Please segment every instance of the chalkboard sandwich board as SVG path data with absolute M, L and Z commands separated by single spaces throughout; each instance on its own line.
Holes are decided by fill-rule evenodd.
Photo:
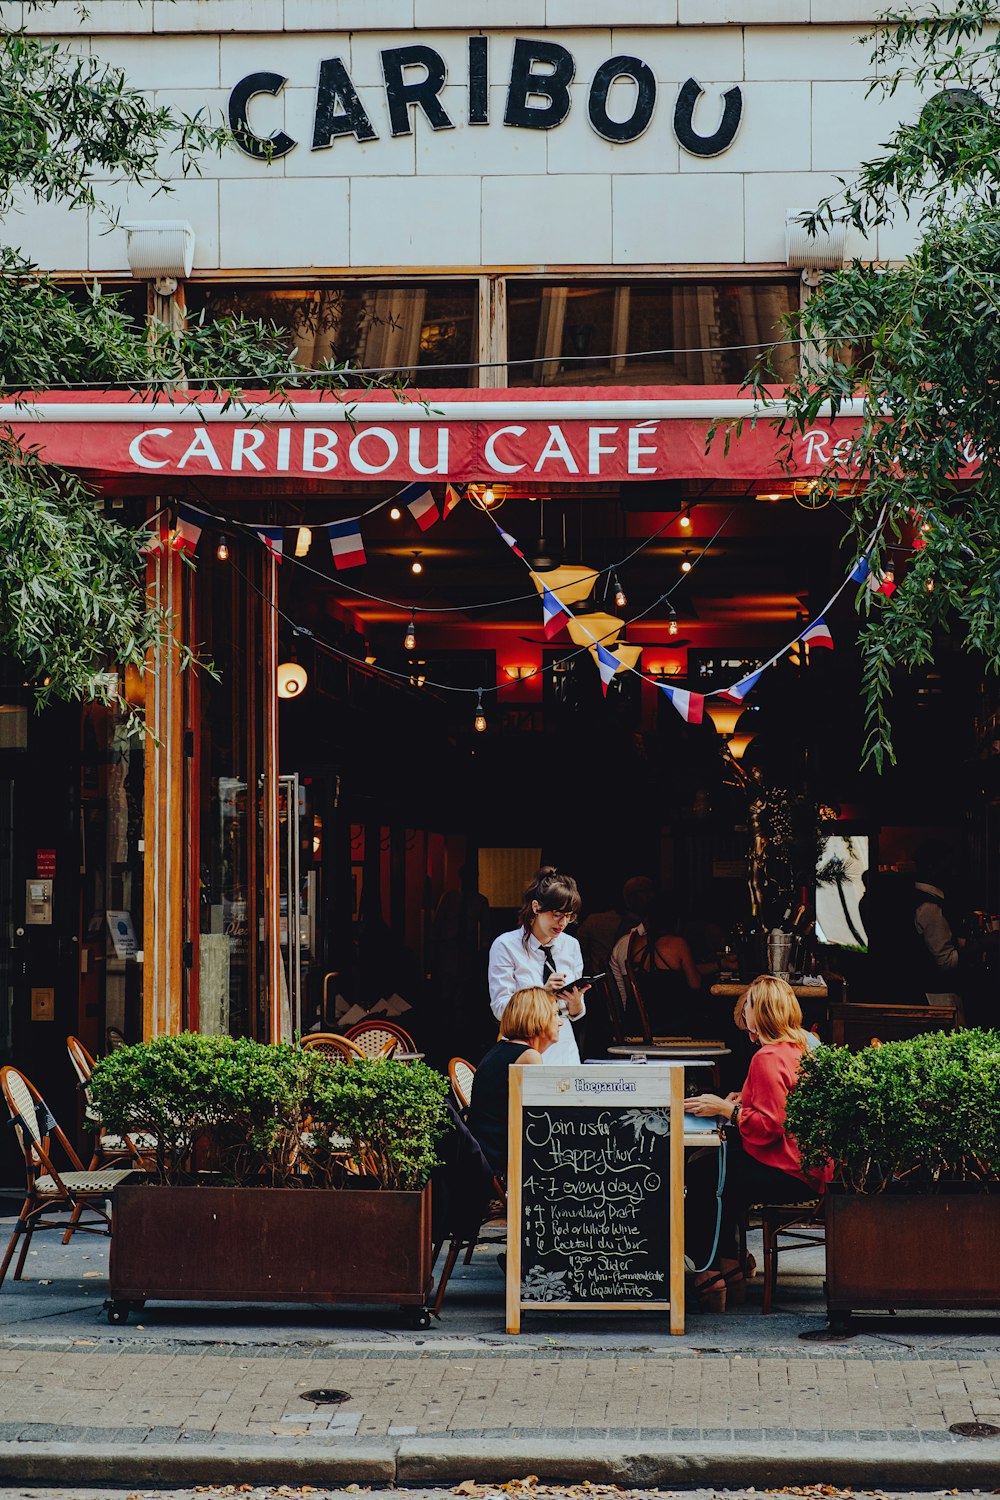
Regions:
M 651 1067 L 637 1063 L 614 1067 L 513 1066 L 510 1071 L 507 1287 L 507 1332 L 518 1333 L 523 1309 L 669 1310 L 671 1333 L 684 1332 L 683 1186 L 684 1064 Z

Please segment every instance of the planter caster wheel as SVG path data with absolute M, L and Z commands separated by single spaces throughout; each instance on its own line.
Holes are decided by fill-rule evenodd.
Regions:
M 845 1335 L 851 1332 L 852 1309 L 847 1309 L 829 1313 L 829 1328 L 831 1333 L 838 1335 Z
M 416 1308 L 404 1307 L 401 1311 L 407 1326 L 415 1330 L 426 1330 L 432 1326 L 432 1318 L 430 1310 L 425 1307 Z
M 133 1305 L 128 1302 L 111 1301 L 106 1304 L 108 1322 L 113 1325 L 127 1324 Z

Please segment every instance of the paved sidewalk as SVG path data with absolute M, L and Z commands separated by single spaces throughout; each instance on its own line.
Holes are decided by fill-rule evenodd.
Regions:
M 1000 1319 L 870 1319 L 848 1343 L 803 1343 L 799 1335 L 823 1329 L 822 1252 L 790 1253 L 782 1270 L 779 1311 L 765 1319 L 753 1288 L 746 1308 L 720 1316 L 690 1315 L 685 1336 L 671 1339 L 662 1319 L 532 1313 L 520 1339 L 503 1333 L 500 1274 L 494 1245 L 457 1272 L 441 1323 L 425 1334 L 404 1330 L 392 1310 L 150 1306 L 122 1328 L 104 1320 L 106 1246 L 80 1236 L 65 1248 L 50 1234 L 31 1247 L 29 1280 L 0 1290 L 0 1479 L 140 1482 L 144 1476 L 177 1481 L 416 1483 L 480 1478 L 494 1481 L 529 1472 L 554 1479 L 679 1484 L 874 1483 L 994 1486 L 1000 1467 L 1000 1440 L 970 1441 L 948 1432 L 952 1423 L 985 1422 L 1000 1428 Z M 317 1388 L 344 1391 L 347 1398 L 332 1405 L 307 1398 Z

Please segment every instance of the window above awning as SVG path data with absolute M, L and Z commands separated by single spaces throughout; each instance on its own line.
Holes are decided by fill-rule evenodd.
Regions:
M 212 397 L 132 397 L 113 392 L 38 394 L 19 403 L 0 403 L 0 418 L 51 462 L 66 468 L 107 474 L 170 478 L 227 477 L 406 482 L 592 483 L 674 479 L 755 481 L 814 475 L 836 456 L 849 468 L 849 452 L 860 415 L 860 403 L 847 403 L 836 420 L 826 417 L 792 439 L 790 456 L 771 419 L 784 410 L 779 398 L 766 409 L 732 387 L 716 386 L 529 390 L 410 390 L 400 400 L 393 391 L 361 392 L 356 398 L 300 393 L 288 403 L 261 393 L 227 405 Z M 726 442 L 725 425 L 742 418 L 745 425 Z M 719 430 L 710 446 L 706 440 L 713 423 Z

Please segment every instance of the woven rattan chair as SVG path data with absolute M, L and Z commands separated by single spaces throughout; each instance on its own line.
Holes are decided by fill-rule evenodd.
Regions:
M 111 1219 L 105 1201 L 114 1188 L 131 1175 L 131 1168 L 106 1168 L 94 1171 L 86 1170 L 66 1136 L 53 1118 L 39 1093 L 19 1070 L 9 1066 L 0 1070 L 0 1086 L 25 1160 L 27 1192 L 0 1268 L 1 1287 L 20 1236 L 24 1236 L 13 1279 L 21 1279 L 24 1264 L 33 1233 L 45 1229 L 66 1230 L 64 1220 L 46 1218 L 45 1214 L 70 1212 L 78 1220 L 73 1226 L 81 1231 L 111 1235 Z M 52 1158 L 53 1137 L 68 1160 L 71 1170 L 59 1172 Z M 85 1211 L 91 1218 L 81 1218 Z
M 366 1056 L 372 1059 L 390 1056 L 397 1050 L 412 1052 L 417 1050 L 412 1038 L 403 1028 L 392 1022 L 378 1017 L 373 1017 L 361 1021 L 349 1028 L 345 1035 L 363 1050 Z
M 301 1046 L 303 1050 L 317 1051 L 332 1061 L 352 1063 L 359 1059 L 364 1060 L 369 1055 L 346 1037 L 338 1034 L 318 1032 L 309 1034 L 302 1039 Z
M 454 1100 L 457 1108 L 464 1119 L 471 1101 L 472 1088 L 477 1068 L 460 1057 L 451 1058 L 448 1067 L 448 1075 Z
M 70 1060 L 85 1100 L 85 1119 L 93 1130 L 93 1151 L 88 1170 L 93 1172 L 115 1165 L 127 1165 L 141 1171 L 155 1152 L 157 1142 L 154 1136 L 137 1132 L 125 1135 L 112 1134 L 104 1129 L 99 1113 L 93 1105 L 89 1089 L 94 1060 L 85 1046 L 75 1036 L 67 1036 L 67 1048 Z M 80 1206 L 75 1210 L 64 1235 L 63 1243 L 68 1244 L 79 1222 Z
M 118 1028 L 114 1026 L 108 1026 L 106 1029 L 106 1041 L 108 1052 L 115 1050 L 120 1047 L 126 1045 L 126 1039 L 123 1032 Z

